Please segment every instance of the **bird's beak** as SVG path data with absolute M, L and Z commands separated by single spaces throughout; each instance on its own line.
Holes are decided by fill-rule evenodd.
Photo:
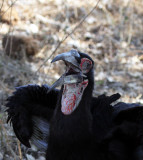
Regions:
M 77 83 L 81 82 L 85 76 L 85 75 L 82 74 L 79 62 L 78 63 L 77 59 L 80 59 L 80 55 L 77 50 L 71 50 L 71 51 L 60 54 L 53 59 L 51 63 L 61 60 L 62 60 L 66 63 L 67 67 L 67 69 L 65 73 L 52 85 L 48 92 L 48 93 L 56 87 L 57 87 L 64 84 Z M 71 70 L 71 74 L 70 72 Z
M 74 70 L 78 71 L 77 72 L 81 70 L 79 64 L 80 63 L 78 63 L 76 58 L 80 58 L 80 56 L 77 50 L 71 50 L 71 51 L 60 54 L 53 59 L 51 63 L 61 60 L 65 61 L 64 62 L 72 67 L 74 67 Z

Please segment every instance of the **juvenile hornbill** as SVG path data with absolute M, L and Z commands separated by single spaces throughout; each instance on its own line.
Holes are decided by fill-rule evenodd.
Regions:
M 110 104 L 120 98 L 120 94 L 115 94 L 111 96 L 102 95 L 98 97 L 93 97 L 92 95 L 94 84 L 94 72 L 93 68 L 94 64 L 93 60 L 87 55 L 76 50 L 72 50 L 68 52 L 60 54 L 53 59 L 52 62 L 63 60 L 66 66 L 66 72 L 50 87 L 46 85 L 38 86 L 40 85 L 29 85 L 18 87 L 11 97 L 9 97 L 6 104 L 8 115 L 8 120 L 12 123 L 14 131 L 17 137 L 25 146 L 30 147 L 30 141 L 37 145 L 38 147 L 46 150 L 46 159 L 49 160 L 139 160 L 143 159 L 143 106 L 139 106 L 138 104 L 129 104 L 121 102 L 114 105 Z M 61 85 L 61 90 L 55 89 L 55 87 Z

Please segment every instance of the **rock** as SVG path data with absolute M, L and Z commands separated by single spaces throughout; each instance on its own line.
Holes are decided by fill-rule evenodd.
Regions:
M 35 160 L 35 159 L 32 155 L 26 154 L 27 159 L 30 160 Z
M 0 160 L 3 160 L 3 156 L 1 152 L 0 155 Z

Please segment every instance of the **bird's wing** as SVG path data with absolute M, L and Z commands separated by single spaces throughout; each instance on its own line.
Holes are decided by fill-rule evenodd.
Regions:
M 112 118 L 113 120 L 112 113 L 112 107 L 111 103 L 115 101 L 120 98 L 120 94 L 116 93 L 118 94 L 112 94 L 114 95 L 108 96 L 104 95 L 104 94 L 97 97 L 92 97 L 91 110 L 92 115 L 93 119 L 93 133 L 97 141 L 100 143 L 104 138 L 108 132 L 112 125 Z
M 93 98 L 92 103 L 93 123 L 93 130 L 95 137 L 96 141 L 100 144 L 102 144 L 102 149 L 104 148 L 107 152 L 107 158 L 108 156 L 112 159 L 135 159 L 143 159 L 143 106 L 142 106 L 138 104 L 130 104 L 121 102 L 116 104 L 117 105 L 113 105 L 112 106 L 110 102 L 114 102 L 116 100 L 120 97 L 118 94 L 115 94 L 110 97 L 103 95 L 96 98 Z
M 135 122 L 136 122 L 136 121 L 139 117 L 140 113 L 143 112 L 143 106 L 139 105 L 141 104 L 133 103 L 128 103 L 120 102 L 113 106 L 114 110 L 115 120 L 115 122 L 119 124 L 120 123 L 126 120 L 126 121 Z
M 13 95 L 8 98 L 7 101 L 6 108 L 7 106 L 8 117 L 7 121 L 12 123 L 13 128 L 15 133 L 17 137 L 25 146 L 30 147 L 30 145 L 29 140 L 33 140 L 34 143 L 41 148 L 47 148 L 47 141 L 49 133 L 49 126 L 50 120 L 52 116 L 57 103 L 59 92 L 59 90 L 53 90 L 49 93 L 47 94 L 49 87 L 46 85 L 41 86 L 35 85 L 27 85 L 25 86 L 17 87 L 15 93 L 14 91 Z
M 116 148 L 117 144 L 118 146 L 122 143 L 122 149 L 124 145 L 124 153 L 127 153 L 123 155 L 126 155 L 128 158 L 130 155 L 130 159 L 143 159 L 143 106 L 139 105 L 140 104 L 130 103 L 132 104 L 120 102 L 113 106 L 113 118 L 114 126 L 110 131 L 106 140 L 110 143 L 108 143 L 113 153 L 114 152 L 118 157 L 118 150 L 121 149 L 121 148 Z M 131 152 L 132 150 L 132 154 Z

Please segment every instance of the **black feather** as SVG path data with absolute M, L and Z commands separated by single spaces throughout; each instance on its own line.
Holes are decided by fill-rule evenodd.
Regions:
M 48 86 L 44 85 L 40 87 L 41 86 L 35 85 L 26 85 L 28 86 L 17 87 L 15 92 L 14 92 L 12 96 L 7 99 L 7 103 L 6 105 L 8 109 L 6 111 L 8 112 L 8 116 L 7 121 L 8 122 L 12 123 L 13 127 L 13 129 L 17 137 L 25 146 L 30 147 L 30 145 L 29 141 L 34 133 L 33 132 L 33 116 L 41 117 L 46 119 L 46 121 L 50 121 L 51 118 L 57 102 L 56 102 L 59 92 L 58 90 L 55 90 L 51 92 L 47 96 Z

